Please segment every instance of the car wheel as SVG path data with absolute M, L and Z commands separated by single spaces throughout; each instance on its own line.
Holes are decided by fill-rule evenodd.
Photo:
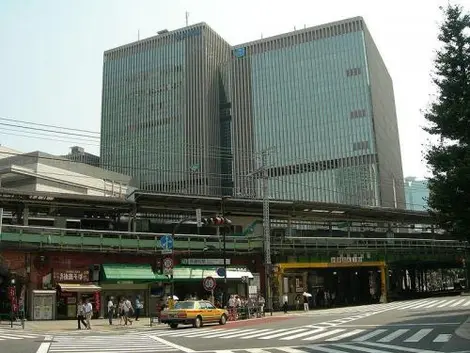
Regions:
M 197 317 L 196 318 L 193 325 L 194 328 L 198 328 L 202 327 L 202 318 L 199 316 Z
M 227 321 L 227 318 L 225 314 L 221 316 L 219 323 L 221 325 L 225 325 Z
M 174 323 L 170 323 L 172 324 L 169 324 L 170 328 L 175 329 L 178 327 L 178 324 Z

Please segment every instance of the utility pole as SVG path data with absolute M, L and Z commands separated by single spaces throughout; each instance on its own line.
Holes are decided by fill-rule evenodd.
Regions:
M 273 304 L 271 289 L 271 265 L 270 222 L 270 215 L 269 192 L 269 174 L 267 166 L 268 151 L 264 150 L 262 153 L 262 165 L 263 197 L 263 218 L 264 240 L 265 269 L 266 300 L 267 308 L 269 310 L 272 316 L 273 310 L 272 304 Z

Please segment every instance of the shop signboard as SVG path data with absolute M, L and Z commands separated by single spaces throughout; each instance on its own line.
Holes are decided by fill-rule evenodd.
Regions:
M 55 283 L 61 282 L 76 283 L 86 283 L 90 281 L 89 278 L 89 271 L 88 269 L 86 270 L 54 270 L 53 273 L 53 279 Z
M 217 266 L 224 265 L 224 260 L 219 258 L 184 258 L 186 259 L 181 259 L 181 264 L 186 265 L 200 265 Z M 230 259 L 227 258 L 225 263 L 226 265 L 230 265 Z

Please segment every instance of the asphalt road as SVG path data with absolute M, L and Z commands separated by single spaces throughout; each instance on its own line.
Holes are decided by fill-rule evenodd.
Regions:
M 46 337 L 46 342 L 41 344 L 38 339 L 30 338 L 0 340 L 0 352 L 17 353 L 114 353 L 204 352 L 229 353 L 385 353 L 435 353 L 470 352 L 470 340 L 463 340 L 455 335 L 455 330 L 470 316 L 470 297 L 453 297 L 392 303 L 388 304 L 295 313 L 258 319 L 230 322 L 224 326 L 205 326 L 200 329 L 190 327 L 173 330 L 165 327 L 149 331 L 117 333 L 109 332 L 78 331 L 72 334 L 64 333 Z

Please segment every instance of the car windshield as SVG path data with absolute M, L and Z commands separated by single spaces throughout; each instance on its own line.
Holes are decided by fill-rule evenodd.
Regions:
M 179 302 L 175 304 L 174 308 L 177 309 L 193 309 L 195 304 L 194 302 L 189 302 L 189 301 L 187 302 Z

